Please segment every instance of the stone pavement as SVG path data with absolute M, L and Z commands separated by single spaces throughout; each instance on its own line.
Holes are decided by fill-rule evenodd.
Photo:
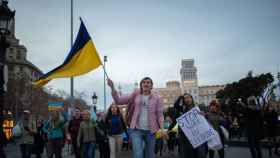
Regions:
M 227 147 L 225 150 L 225 158 L 248 158 L 252 157 L 250 155 L 249 149 L 244 147 Z M 9 144 L 6 148 L 7 157 L 10 158 L 20 158 L 20 154 L 18 145 L 14 144 Z M 64 148 L 63 153 L 63 158 L 74 158 L 74 156 L 70 154 L 71 148 L 70 150 L 70 146 L 66 145 Z M 158 155 L 157 158 L 176 158 L 178 157 L 177 153 L 170 153 L 166 151 L 166 152 L 163 153 L 162 156 Z M 132 158 L 132 152 L 130 151 L 126 152 L 122 152 L 116 157 L 123 158 Z M 267 150 L 263 149 L 263 158 L 269 158 L 268 152 Z M 280 158 L 279 156 L 274 155 L 270 158 Z M 96 158 L 100 157 L 99 156 L 98 152 L 96 152 Z M 46 158 L 46 154 L 44 153 L 42 157 L 42 158 Z M 218 158 L 218 156 L 216 153 L 215 158 Z

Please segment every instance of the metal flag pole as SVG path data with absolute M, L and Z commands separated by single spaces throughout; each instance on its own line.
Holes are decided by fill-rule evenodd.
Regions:
M 70 112 L 70 116 L 72 116 L 72 114 L 71 114 L 74 107 L 74 79 L 75 78 L 71 77 L 70 82 L 70 92 L 71 96 L 70 107 L 70 111 L 68 106 L 68 112 Z M 71 0 L 71 8 L 70 6 L 71 10 L 71 19 L 70 21 L 71 25 L 70 23 L 71 29 L 70 28 L 71 33 L 69 34 L 71 35 L 70 39 L 71 37 L 70 41 L 71 40 L 70 42 L 71 46 L 70 48 L 72 48 L 73 44 L 73 0 Z
M 107 56 L 104 56 L 103 60 L 104 60 L 102 65 L 104 72 L 104 112 L 106 112 L 106 76 L 108 79 L 108 76 L 106 72 L 106 69 L 105 64 L 107 61 Z

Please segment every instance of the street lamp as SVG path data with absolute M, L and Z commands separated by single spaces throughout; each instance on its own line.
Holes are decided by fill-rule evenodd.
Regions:
M 2 132 L 3 124 L 3 117 L 4 102 L 5 86 L 5 81 L 7 76 L 5 76 L 5 74 L 7 75 L 7 72 L 5 72 L 6 49 L 9 47 L 9 44 L 7 40 L 6 39 L 9 34 L 10 36 L 11 30 L 10 32 L 11 26 L 11 24 L 14 18 L 15 12 L 16 11 L 11 11 L 8 6 L 8 1 L 6 0 L 2 0 L 0 6 L 0 128 Z
M 98 97 L 97 96 L 95 92 L 94 92 L 92 97 L 92 101 L 93 107 L 92 105 L 93 108 L 93 110 L 96 114 L 97 109 L 96 106 Z

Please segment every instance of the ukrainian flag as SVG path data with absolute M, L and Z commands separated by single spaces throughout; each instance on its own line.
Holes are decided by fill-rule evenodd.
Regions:
M 99 56 L 97 51 L 91 38 L 87 31 L 87 30 L 82 20 L 81 19 L 81 23 L 79 31 L 77 37 L 73 46 L 72 47 L 70 52 L 65 60 L 61 65 L 49 72 L 39 78 L 34 84 L 35 86 L 40 87 L 44 86 L 46 84 L 51 80 L 57 78 L 61 78 L 77 76 L 85 74 L 99 67 L 102 63 Z
M 56 111 L 63 110 L 64 102 L 48 102 L 48 110 L 51 111 Z

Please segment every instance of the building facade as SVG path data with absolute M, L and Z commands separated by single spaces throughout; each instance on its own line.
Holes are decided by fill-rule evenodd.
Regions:
M 181 79 L 181 83 L 178 81 L 169 81 L 166 83 L 166 87 L 160 88 L 155 88 L 155 92 L 156 90 L 162 98 L 163 99 L 163 103 L 166 109 L 167 108 L 173 106 L 174 102 L 176 101 L 177 97 L 185 93 L 188 93 L 192 95 L 196 104 L 202 104 L 206 106 L 209 105 L 210 101 L 216 99 L 216 94 L 217 92 L 225 87 L 224 85 L 220 85 L 200 86 L 198 84 L 198 80 L 197 69 L 195 65 L 194 59 L 183 59 L 181 65 L 180 73 Z
M 181 91 L 182 91 L 180 86 L 180 82 L 176 81 L 170 81 L 166 83 L 166 87 L 164 88 L 156 88 L 155 91 L 162 97 L 163 101 L 163 103 L 166 109 L 167 108 L 173 106 L 174 102 L 179 95 L 181 95 Z
M 7 91 L 5 95 L 5 103 L 4 108 L 10 110 L 14 113 L 18 113 L 24 108 L 30 108 L 31 104 L 31 98 L 34 97 L 34 92 L 32 95 L 32 91 L 31 81 L 33 81 L 43 74 L 41 70 L 33 64 L 27 59 L 27 50 L 25 46 L 20 43 L 19 39 L 16 38 L 15 31 L 16 26 L 15 25 L 15 17 L 10 24 L 9 29 L 10 33 L 7 37 L 7 42 L 9 43 L 9 47 L 6 50 L 6 54 L 5 58 L 6 64 L 8 68 L 8 76 Z
M 225 85 L 213 85 L 209 86 L 200 86 L 199 89 L 199 104 L 203 104 L 207 106 L 208 106 L 211 101 L 215 99 L 216 99 L 216 93 L 220 90 L 225 88 Z
M 25 77 L 32 81 L 36 80 L 37 78 L 43 74 L 41 70 L 29 61 L 27 59 L 27 50 L 25 46 L 21 44 L 20 43 L 19 39 L 16 38 L 15 33 L 15 22 L 12 23 L 11 31 L 11 35 L 9 35 L 8 39 L 7 39 L 10 45 L 8 49 L 7 47 L 6 54 L 6 62 L 8 66 L 9 78 L 10 79 L 15 79 Z

